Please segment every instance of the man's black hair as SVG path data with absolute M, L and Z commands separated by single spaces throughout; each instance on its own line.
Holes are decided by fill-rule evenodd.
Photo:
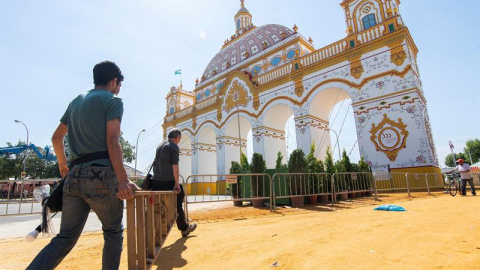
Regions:
M 96 86 L 101 85 L 105 85 L 112 80 L 116 78 L 117 78 L 117 84 L 123 81 L 124 77 L 120 69 L 114 62 L 110 61 L 104 61 L 99 63 L 94 66 L 93 71 L 94 85 Z
M 169 133 L 168 136 L 169 140 L 171 138 L 178 138 L 176 137 L 181 136 L 181 131 L 175 128 L 176 129 L 172 129 Z

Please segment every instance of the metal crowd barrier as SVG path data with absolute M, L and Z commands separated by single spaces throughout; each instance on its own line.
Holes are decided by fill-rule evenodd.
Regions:
M 186 202 L 191 203 L 213 202 L 230 201 L 234 201 L 267 200 L 270 202 L 270 207 L 272 206 L 271 187 L 271 183 L 272 181 L 270 175 L 264 173 L 262 174 L 225 174 L 221 175 L 217 174 L 205 175 L 192 175 L 188 177 L 184 183 L 184 188 L 186 196 Z
M 332 176 L 328 173 L 278 173 L 273 175 L 272 192 L 273 196 L 272 199 L 273 205 L 272 209 L 275 209 L 277 199 L 283 199 L 295 197 L 300 197 L 316 195 L 319 196 L 327 196 L 327 201 L 329 196 L 334 197 L 331 187 L 332 187 Z M 332 199 L 332 204 L 334 203 L 334 199 Z
M 333 181 L 334 193 L 336 195 L 340 195 L 344 199 L 364 196 L 368 193 L 374 194 L 377 200 L 377 194 L 374 179 L 372 173 L 362 172 L 346 172 L 344 173 L 335 173 L 332 177 Z
M 36 201 L 33 194 L 34 189 L 43 185 L 50 185 L 52 191 L 61 179 L 29 179 L 27 180 L 0 180 L 0 216 L 30 214 L 41 213 L 42 209 L 41 203 Z
M 406 190 L 410 198 L 411 196 L 411 190 L 427 190 L 428 194 L 431 195 L 431 189 L 445 188 L 444 174 L 434 173 L 375 173 L 373 174 L 375 181 L 376 187 L 376 191 L 389 191 Z
M 160 253 L 162 247 L 170 231 L 174 225 L 178 214 L 176 206 L 177 200 L 177 195 L 175 191 L 135 191 L 135 198 L 127 200 L 127 238 L 128 260 L 128 269 L 133 270 L 137 270 L 150 269 Z

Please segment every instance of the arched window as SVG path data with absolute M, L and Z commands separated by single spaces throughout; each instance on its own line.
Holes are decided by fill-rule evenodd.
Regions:
M 237 19 L 236 25 L 237 27 L 237 31 L 240 30 L 240 22 L 241 24 L 240 19 Z
M 362 19 L 363 21 L 364 30 L 368 29 L 376 25 L 376 21 L 375 16 L 374 14 L 369 14 Z

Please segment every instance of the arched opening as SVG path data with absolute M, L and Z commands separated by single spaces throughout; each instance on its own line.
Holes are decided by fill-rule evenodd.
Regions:
M 329 146 L 335 160 L 341 159 L 341 152 L 345 149 L 348 154 L 353 153 L 357 144 L 357 136 L 350 96 L 345 90 L 338 88 L 329 88 L 318 93 L 313 99 L 310 105 L 309 112 L 309 116 L 319 122 L 319 126 L 310 128 L 311 140 L 315 142 L 316 150 L 316 158 L 324 160 L 327 148 Z M 358 161 L 358 148 L 357 146 L 356 156 Z
M 193 144 L 193 148 L 192 150 L 197 157 L 196 160 L 198 164 L 192 164 L 193 170 L 194 172 L 196 168 L 197 174 L 217 174 L 216 141 L 216 133 L 213 127 L 207 126 L 203 126 L 197 135 L 197 142 Z
M 290 107 L 284 104 L 277 104 L 270 108 L 266 113 L 264 120 L 262 129 L 264 140 L 264 156 L 268 169 L 275 168 L 277 156 L 279 151 L 283 156 L 282 164 L 286 163 L 287 157 L 287 153 L 286 130 L 287 122 L 289 118 L 293 117 L 294 113 Z M 294 133 L 288 135 L 293 136 L 291 140 L 296 141 L 296 135 Z
M 228 174 L 231 167 L 231 162 L 235 161 L 240 163 L 240 153 L 242 152 L 248 157 L 249 154 L 248 147 L 249 149 L 248 140 L 251 136 L 252 127 L 249 120 L 240 114 L 239 117 L 236 113 L 228 122 L 226 125 L 223 138 L 219 138 L 225 148 L 225 173 Z M 252 140 L 250 138 L 250 144 L 252 144 Z
M 180 150 L 180 154 L 179 165 L 180 175 L 185 179 L 192 174 L 192 137 L 190 133 L 188 132 L 182 132 L 182 138 L 178 146 Z

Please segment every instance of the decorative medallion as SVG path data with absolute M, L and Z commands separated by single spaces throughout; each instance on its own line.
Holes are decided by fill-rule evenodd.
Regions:
M 232 85 L 226 98 L 224 99 L 226 100 L 225 105 L 225 110 L 228 114 L 234 106 L 235 108 L 238 104 L 239 105 L 246 107 L 248 102 L 248 93 L 247 89 L 245 89 L 244 85 L 240 84 L 238 80 L 234 80 Z
M 377 151 L 380 151 L 386 154 L 390 161 L 395 161 L 400 150 L 406 147 L 406 140 L 409 134 L 409 133 L 406 129 L 407 125 L 403 123 L 401 118 L 396 122 L 388 118 L 386 113 L 384 114 L 384 118 L 378 125 L 372 124 L 372 128 L 370 131 L 371 134 L 370 139 L 374 144 Z
M 302 73 L 295 75 L 290 78 L 294 81 L 295 85 L 294 91 L 297 96 L 297 97 L 301 97 L 303 94 L 305 90 L 303 84 L 303 73 Z

